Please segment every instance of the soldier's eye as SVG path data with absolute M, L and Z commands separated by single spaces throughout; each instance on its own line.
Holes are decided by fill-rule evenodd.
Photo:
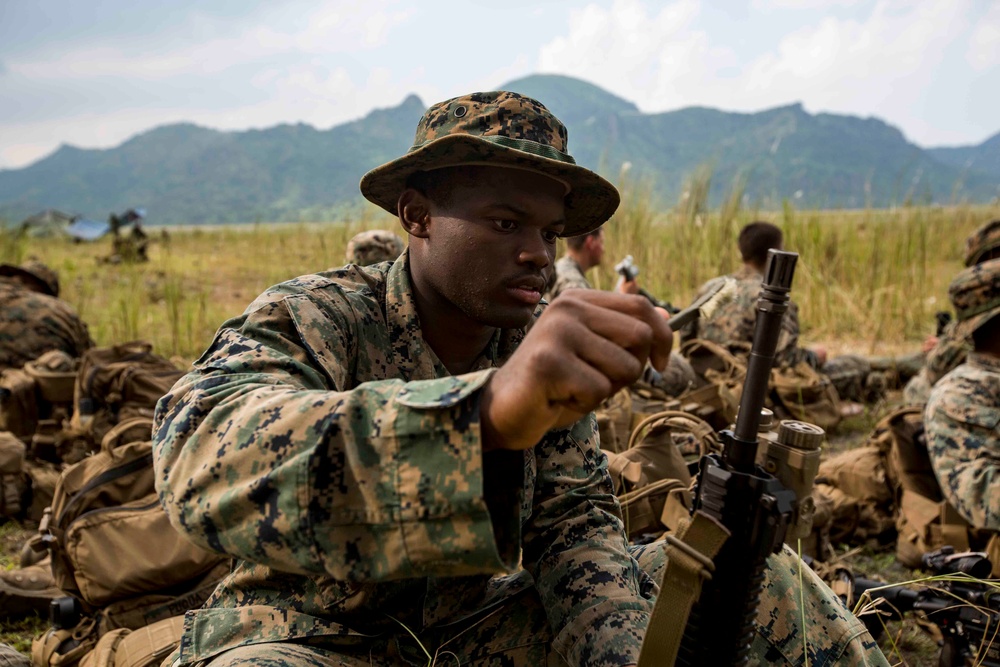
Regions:
M 554 243 L 558 240 L 559 232 L 550 230 L 543 231 L 543 236 L 544 240 L 548 243 Z
M 493 221 L 499 229 L 503 231 L 512 231 L 516 229 L 517 225 L 516 221 L 510 220 L 501 219 L 497 219 Z

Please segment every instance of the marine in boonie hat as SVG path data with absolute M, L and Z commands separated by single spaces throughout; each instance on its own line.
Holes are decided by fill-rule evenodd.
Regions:
M 957 317 L 956 334 L 962 337 L 967 337 L 993 317 L 1000 314 L 1000 259 L 992 259 L 966 269 L 958 274 L 949 287 L 949 296 L 956 311 Z
M 346 262 L 365 266 L 385 261 L 393 261 L 403 252 L 405 245 L 402 239 L 397 235 L 387 230 L 366 230 L 354 236 L 348 243 L 346 253 Z
M 567 151 L 568 136 L 565 126 L 541 103 L 531 98 L 508 91 L 478 92 L 432 105 L 419 121 L 413 145 L 405 155 L 371 170 L 361 178 L 360 189 L 365 198 L 396 216 L 398 197 L 407 186 L 408 179 L 417 172 L 464 165 L 482 165 L 523 169 L 544 174 L 562 183 L 566 187 L 565 206 L 566 225 L 561 236 L 575 236 L 594 230 L 610 218 L 619 205 L 620 197 L 615 187 L 601 176 L 577 164 Z
M 970 267 L 983 261 L 997 258 L 1000 251 L 1000 218 L 984 224 L 971 234 L 966 240 L 964 261 L 966 266 Z
M 30 260 L 18 266 L 7 264 L 0 264 L 0 277 L 15 277 L 20 278 L 30 284 L 31 288 L 37 291 L 58 298 L 60 288 L 57 274 L 51 269 L 41 262 L 36 260 Z

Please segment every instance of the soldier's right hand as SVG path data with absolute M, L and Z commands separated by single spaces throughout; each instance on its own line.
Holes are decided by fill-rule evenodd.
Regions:
M 566 291 L 550 305 L 506 364 L 495 373 L 484 389 L 481 402 L 481 421 L 484 449 L 524 449 L 532 447 L 551 429 L 568 426 L 599 406 L 602 401 L 640 377 L 648 360 L 658 371 L 666 368 L 672 343 L 672 332 L 667 323 L 668 315 L 663 309 L 654 308 L 645 297 L 593 290 L 577 289 Z

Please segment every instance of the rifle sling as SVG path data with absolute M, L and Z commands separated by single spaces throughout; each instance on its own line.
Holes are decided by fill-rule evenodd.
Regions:
M 667 536 L 665 552 L 667 557 L 667 564 L 657 600 L 650 618 L 638 660 L 638 667 L 661 667 L 674 665 L 691 609 L 700 596 L 702 581 L 711 577 L 711 573 L 714 569 L 713 559 L 729 535 L 729 531 L 719 522 L 699 510 L 690 520 L 684 520 L 676 533 Z

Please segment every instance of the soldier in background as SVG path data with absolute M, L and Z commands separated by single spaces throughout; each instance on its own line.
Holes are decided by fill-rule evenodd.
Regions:
M 544 298 L 550 302 L 569 289 L 592 289 L 591 285 L 584 274 L 592 268 L 600 265 L 604 256 L 604 226 L 589 233 L 566 239 L 566 254 L 557 261 L 548 283 Z M 671 353 L 669 362 L 662 374 L 654 372 L 649 367 L 644 375 L 643 381 L 661 390 L 671 397 L 681 396 L 697 378 L 688 360 L 676 353 Z M 620 280 L 615 290 L 625 294 L 639 294 L 639 286 L 637 280 Z
M 928 400 L 931 390 L 942 377 L 965 361 L 970 344 L 966 338 L 956 335 L 956 326 L 952 322 L 940 337 L 932 337 L 925 341 L 924 350 L 927 354 L 923 367 L 904 387 L 904 402 L 910 405 L 924 405 Z M 1000 257 L 1000 219 L 988 222 L 981 226 L 966 239 L 964 258 L 964 265 L 968 267 Z
M 706 339 L 724 346 L 736 356 L 745 358 L 752 342 L 756 315 L 755 306 L 759 295 L 769 249 L 783 250 L 783 234 L 777 226 L 763 221 L 748 223 L 739 233 L 738 244 L 744 267 L 730 276 L 737 281 L 737 293 L 731 301 L 719 307 L 711 318 L 695 320 L 681 331 L 682 342 L 699 338 Z M 775 355 L 775 364 L 791 367 L 803 363 L 829 377 L 842 400 L 863 402 L 879 398 L 884 391 L 887 379 L 880 373 L 874 372 L 869 361 L 856 355 L 842 355 L 829 360 L 826 348 L 821 346 L 805 347 L 799 345 L 800 327 L 797 304 L 792 301 L 782 321 L 782 329 Z
M 973 527 L 1000 533 L 1000 386 L 1000 258 L 973 265 L 962 271 L 950 285 L 949 296 L 958 316 L 954 334 L 961 339 L 971 338 L 973 348 L 967 355 L 966 361 L 944 376 L 932 389 L 924 414 L 927 446 L 933 468 L 945 498 Z M 994 564 L 994 576 L 1000 575 L 1000 545 L 995 535 L 991 552 Z
M 385 261 L 393 261 L 398 258 L 405 248 L 404 242 L 398 235 L 386 230 L 377 229 L 363 231 L 351 238 L 347 245 L 346 254 L 346 263 L 366 266 Z
M 566 290 L 573 288 L 591 289 L 591 285 L 585 276 L 586 272 L 602 263 L 604 255 L 604 230 L 603 226 L 586 234 L 566 239 L 566 254 L 556 262 L 544 295 L 545 299 L 550 302 Z M 633 281 L 622 281 L 616 289 L 625 294 L 637 294 L 639 290 L 638 282 Z
M 19 369 L 50 350 L 59 350 L 76 359 L 93 344 L 86 325 L 69 304 L 59 298 L 59 283 L 57 274 L 39 261 L 31 260 L 19 266 L 0 264 L 0 366 L 0 371 L 9 368 Z

